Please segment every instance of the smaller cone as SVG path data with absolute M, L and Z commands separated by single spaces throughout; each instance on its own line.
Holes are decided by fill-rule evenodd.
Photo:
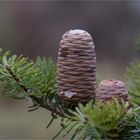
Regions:
M 121 105 L 122 99 L 124 102 L 128 102 L 130 105 L 130 102 L 127 89 L 126 89 L 125 85 L 122 81 L 116 80 L 103 80 L 100 84 L 98 88 L 96 90 L 96 102 L 97 102 L 101 101 L 105 103 L 109 101 L 113 101 L 115 97 L 118 100 Z

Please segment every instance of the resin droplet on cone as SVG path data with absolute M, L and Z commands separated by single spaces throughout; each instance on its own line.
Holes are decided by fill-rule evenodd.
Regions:
M 124 83 L 118 80 L 103 80 L 100 84 L 98 88 L 96 90 L 96 102 L 102 101 L 103 102 L 113 101 L 115 97 L 121 104 L 122 100 L 125 102 L 129 102 L 130 103 L 127 89 L 126 88 Z
M 95 93 L 96 83 L 96 59 L 94 47 L 95 47 L 91 36 L 88 32 L 81 30 L 70 30 L 63 35 L 60 44 L 59 53 L 58 51 L 57 70 L 57 93 L 62 102 L 67 103 L 71 103 L 75 105 L 79 103 L 85 103 L 87 102 L 94 97 Z

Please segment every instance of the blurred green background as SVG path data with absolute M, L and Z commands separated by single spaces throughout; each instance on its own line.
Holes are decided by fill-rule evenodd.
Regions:
M 132 61 L 136 58 L 140 57 L 135 48 L 140 37 L 140 1 L 87 1 L 76 1 L 78 2 L 71 1 L 52 1 L 17 2 L 4 2 L 0 1 L 0 48 L 6 50 L 10 49 L 15 54 L 22 54 L 35 60 L 37 56 L 52 57 L 56 62 L 57 58 L 57 52 L 59 47 L 59 43 L 64 32 L 65 32 L 71 29 L 82 29 L 88 31 L 92 36 L 96 47 L 97 63 L 97 70 L 102 80 L 103 79 L 111 78 L 123 80 L 125 79 L 123 78 L 126 67 Z M 30 100 L 26 101 L 16 101 L 12 99 L 0 99 L 0 140 L 5 140 L 27 139 L 48 140 L 50 139 L 57 133 L 59 126 L 56 121 L 48 130 L 45 128 L 50 119 L 50 113 L 44 109 L 40 109 L 34 112 L 28 113 L 26 108 L 31 104 Z

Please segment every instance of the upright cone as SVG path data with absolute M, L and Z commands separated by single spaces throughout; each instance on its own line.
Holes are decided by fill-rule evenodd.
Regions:
M 128 92 L 126 88 L 124 83 L 122 81 L 116 80 L 110 79 L 112 80 L 103 80 L 100 84 L 96 90 L 96 102 L 102 101 L 103 102 L 113 101 L 115 97 L 121 104 L 122 100 L 125 102 L 128 102 L 130 105 L 130 100 L 128 94 Z
M 57 70 L 57 93 L 61 101 L 65 103 L 73 103 L 71 104 L 76 105 L 79 103 L 85 103 L 87 102 L 95 96 L 96 80 L 96 57 L 94 47 L 95 47 L 91 36 L 88 32 L 81 30 L 70 30 L 63 35 L 60 44 L 59 53 L 58 51 Z

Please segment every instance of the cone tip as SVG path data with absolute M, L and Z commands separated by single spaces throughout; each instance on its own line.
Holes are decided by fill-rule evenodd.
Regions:
M 100 84 L 101 87 L 102 85 L 105 86 L 113 86 L 124 87 L 125 85 L 122 81 L 113 79 L 109 79 L 107 80 L 103 80 Z
M 67 32 L 65 33 L 68 33 L 72 35 L 78 35 L 78 34 L 90 36 L 88 37 L 92 38 L 90 34 L 86 31 L 81 29 L 72 29 Z
M 81 34 L 86 32 L 86 31 L 79 29 L 73 29 L 68 32 L 71 34 Z
M 82 46 L 94 47 L 92 48 L 96 47 L 95 46 L 93 42 L 92 36 L 86 31 L 85 30 L 77 29 L 74 29 L 70 30 L 64 33 L 61 39 L 60 44 L 61 45 L 67 44 L 71 46 L 73 45 L 74 46 L 78 46 L 78 48 L 80 43 L 81 45 Z

